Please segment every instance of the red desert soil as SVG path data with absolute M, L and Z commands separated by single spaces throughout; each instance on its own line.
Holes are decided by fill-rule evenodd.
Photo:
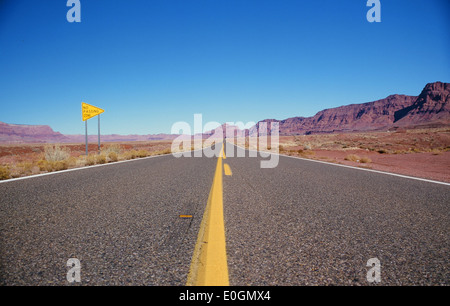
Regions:
M 422 178 L 446 182 L 450 182 L 450 152 L 445 152 L 437 154 L 433 153 L 388 154 L 382 154 L 375 152 L 368 152 L 364 150 L 332 151 L 315 150 L 315 157 L 320 160 L 371 169 Z M 367 157 L 371 159 L 372 163 L 364 163 L 344 160 L 350 154 L 355 154 L 362 158 Z
M 26 175 L 42 173 L 38 168 L 39 161 L 45 159 L 44 154 L 46 146 L 53 146 L 56 144 L 30 144 L 0 144 L 0 167 L 6 167 L 12 171 L 11 176 L 14 177 L 26 176 Z M 122 143 L 123 142 L 105 143 L 101 145 L 102 150 L 111 146 L 117 146 L 122 153 L 133 150 L 137 151 L 142 150 L 146 151 L 149 155 L 160 152 L 162 150 L 170 149 L 171 145 L 171 141 L 164 140 L 166 141 L 154 140 L 156 141 L 151 141 L 139 142 L 141 141 Z M 68 152 L 72 158 L 76 159 L 85 156 L 85 144 L 59 144 L 60 147 Z M 90 143 L 88 147 L 89 154 L 96 154 L 98 151 L 98 145 L 95 143 Z M 29 171 L 22 171 L 24 167 L 29 169 Z
M 280 154 L 298 156 L 347 165 L 429 179 L 446 182 L 450 182 L 450 128 L 445 128 L 400 130 L 393 132 L 342 133 L 336 134 L 322 134 L 303 136 L 280 136 Z M 354 153 L 361 158 L 370 158 L 364 163 L 360 161 L 350 161 L 345 158 Z

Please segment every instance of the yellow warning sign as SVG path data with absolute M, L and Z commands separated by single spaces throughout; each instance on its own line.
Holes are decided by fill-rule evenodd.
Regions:
M 104 110 L 100 108 L 96 107 L 86 103 L 82 102 L 82 120 L 85 121 L 100 114 L 104 112 Z

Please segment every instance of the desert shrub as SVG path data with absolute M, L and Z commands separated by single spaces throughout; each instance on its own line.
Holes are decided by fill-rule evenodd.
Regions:
M 33 167 L 34 167 L 33 163 L 29 162 L 22 162 L 17 164 L 18 168 L 20 168 L 20 173 L 24 175 L 28 175 L 32 173 L 33 171 Z
M 10 177 L 10 172 L 8 168 L 3 166 L 0 166 L 0 180 L 2 180 L 9 179 Z
M 171 153 L 171 149 L 169 148 L 165 148 L 167 149 L 160 150 L 155 152 L 154 155 L 158 155 L 169 154 Z
M 377 152 L 381 154 L 385 154 L 389 152 L 388 151 L 384 149 L 378 149 Z
M 68 169 L 69 165 L 69 161 L 68 160 L 54 161 L 41 160 L 37 162 L 37 166 L 38 166 L 40 171 L 45 171 L 49 172 L 56 171 L 64 170 Z
M 443 152 L 443 150 L 440 150 L 435 148 L 431 150 L 431 153 L 434 155 L 441 155 Z
M 67 160 L 61 160 L 63 161 L 58 161 L 50 162 L 53 170 L 56 171 L 64 170 L 68 169 L 68 164 Z
M 102 164 L 106 163 L 106 156 L 104 154 L 100 154 L 96 156 L 96 163 L 98 164 Z
M 121 152 L 121 148 L 120 145 L 116 144 L 112 144 L 105 146 L 101 151 L 102 154 L 105 154 L 105 156 L 109 156 L 110 153 L 114 153 L 118 156 Z
M 96 161 L 97 159 L 95 154 L 90 154 L 86 157 L 85 161 L 85 165 L 89 166 L 97 164 L 96 163 Z
M 81 155 L 77 158 L 75 158 L 75 165 L 73 166 L 78 167 L 82 167 L 86 165 L 86 157 L 85 155 Z
M 62 161 L 67 159 L 71 156 L 67 148 L 62 148 L 58 145 L 46 145 L 44 148 L 44 154 L 45 160 L 49 161 L 47 162 Z
M 145 150 L 142 149 L 136 152 L 136 157 L 139 157 L 140 158 L 149 156 L 149 152 Z
M 37 162 L 37 166 L 38 165 L 40 171 L 45 171 L 49 172 L 53 171 L 52 163 L 44 159 L 42 159 Z
M 78 158 L 72 156 L 70 157 L 66 160 L 68 168 L 75 167 L 78 165 Z
M 370 158 L 366 157 L 362 157 L 360 160 L 361 163 L 371 163 L 372 161 Z
M 344 159 L 348 161 L 353 161 L 355 162 L 360 160 L 360 157 L 358 155 L 354 154 L 351 154 L 347 155 Z
M 124 157 L 122 158 L 126 160 L 135 159 L 137 155 L 137 151 L 135 150 L 132 150 L 124 152 L 122 156 Z
M 114 162 L 118 161 L 118 153 L 117 153 L 113 151 L 112 151 L 108 153 L 108 158 L 110 162 Z

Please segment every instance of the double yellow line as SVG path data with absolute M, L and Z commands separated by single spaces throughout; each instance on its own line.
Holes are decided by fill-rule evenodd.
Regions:
M 198 236 L 191 263 L 188 279 L 186 285 L 191 286 L 229 286 L 229 281 L 226 248 L 225 230 L 223 208 L 223 161 L 226 157 L 224 153 L 224 144 L 223 145 L 217 163 L 214 177 L 207 204 L 200 227 Z M 228 165 L 224 164 L 226 175 L 231 175 L 231 171 Z

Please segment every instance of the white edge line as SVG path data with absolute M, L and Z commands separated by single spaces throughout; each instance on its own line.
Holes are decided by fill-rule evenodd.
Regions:
M 339 164 L 316 160 L 292 156 L 275 153 L 256 150 L 247 149 L 243 147 L 237 145 L 233 143 L 227 142 L 238 148 L 259 153 L 272 154 L 285 157 L 307 161 L 336 166 L 358 170 L 388 175 L 404 178 L 416 180 L 426 182 L 450 186 L 450 183 L 409 176 L 393 173 L 370 169 Z M 15 178 L 4 180 L 0 180 L 0 184 L 34 178 L 50 175 L 65 173 L 69 172 L 82 170 L 105 166 L 120 164 L 122 163 L 135 161 L 148 159 L 158 157 L 173 155 L 173 153 L 157 155 L 134 159 L 96 165 L 75 168 L 45 173 Z M 188 151 L 192 153 L 200 150 L 194 150 L 192 151 Z
M 278 155 L 280 156 L 303 160 L 313 162 L 320 163 L 328 165 L 332 165 L 342 167 L 359 170 L 388 175 L 404 178 L 427 182 L 432 183 L 450 186 L 450 183 L 432 180 L 404 175 L 393 173 L 377 170 L 369 169 L 358 167 L 333 163 L 322 161 L 304 158 L 286 155 L 256 150 L 252 150 L 241 147 L 235 144 L 229 143 L 237 147 L 248 151 L 259 152 L 270 154 Z
M 167 154 L 157 155 L 156 155 L 139 158 L 108 163 L 89 166 L 86 166 L 74 168 L 63 170 L 44 173 L 40 174 L 32 175 L 4 180 L 0 180 L 0 184 L 5 183 L 17 181 L 34 178 L 50 175 L 65 173 L 69 172 L 82 170 L 105 166 L 115 165 L 123 163 L 147 159 L 152 158 L 165 156 L 172 155 L 172 153 Z
M 173 153 L 168 153 L 170 154 L 165 154 L 149 156 L 145 157 L 132 159 L 128 160 L 119 161 L 96 165 L 80 167 L 57 171 L 44 173 L 40 174 L 32 175 L 4 180 L 0 180 L 0 184 L 5 183 L 16 181 L 40 177 L 44 176 L 57 174 L 69 172 L 74 171 L 83 170 L 98 167 L 113 165 L 129 162 L 141 160 L 158 157 L 173 155 Z M 192 153 L 199 150 L 195 150 L 191 151 L 187 151 Z M 203 150 L 203 148 L 201 149 L 200 150 Z M 179 152 L 182 153 L 184 152 Z

